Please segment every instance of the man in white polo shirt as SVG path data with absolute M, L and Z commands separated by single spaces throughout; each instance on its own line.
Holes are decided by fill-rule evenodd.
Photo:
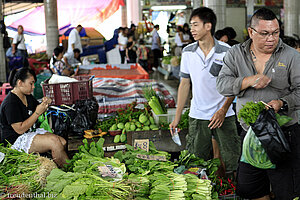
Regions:
M 216 22 L 216 16 L 210 8 L 203 7 L 193 10 L 190 18 L 191 28 L 191 32 L 196 42 L 189 45 L 184 48 L 182 53 L 180 74 L 181 80 L 178 91 L 177 107 L 175 119 L 170 125 L 171 135 L 179 123 L 184 106 L 189 94 L 191 83 L 192 85 L 192 97 L 189 118 L 189 132 L 187 136 L 187 149 L 199 157 L 207 160 L 212 158 L 212 137 L 215 138 L 220 148 L 221 156 L 225 164 L 226 171 L 235 171 L 236 169 L 240 153 L 240 143 L 235 122 L 235 115 L 231 104 L 234 97 L 225 97 L 218 93 L 216 89 L 216 79 L 223 64 L 223 58 L 230 46 L 213 38 Z
M 73 53 L 73 50 L 76 48 L 80 50 L 80 53 L 83 53 L 82 45 L 81 43 L 80 34 L 79 34 L 83 28 L 81 25 L 78 25 L 76 28 L 72 29 L 72 30 L 69 35 L 68 43 L 68 47 L 67 52 L 69 53 Z

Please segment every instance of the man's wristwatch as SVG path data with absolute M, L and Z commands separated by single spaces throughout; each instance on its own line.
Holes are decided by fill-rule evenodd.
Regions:
M 281 110 L 286 111 L 288 111 L 288 105 L 286 101 L 282 99 L 280 99 L 283 103 L 283 107 L 282 105 Z

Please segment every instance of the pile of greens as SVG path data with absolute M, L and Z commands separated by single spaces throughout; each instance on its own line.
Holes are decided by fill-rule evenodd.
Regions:
M 45 199 L 53 199 L 53 197 L 60 199 L 122 199 L 126 200 L 129 198 L 130 190 L 130 186 L 122 181 L 115 182 L 111 182 L 107 181 L 96 175 L 87 173 L 81 173 L 65 172 L 59 169 L 54 169 L 51 173 L 47 178 L 47 184 L 43 191 L 50 197 Z
M 249 102 L 248 102 L 244 105 L 243 105 L 238 114 L 238 120 L 243 119 L 244 122 L 248 125 L 250 125 L 254 123 L 257 119 L 262 110 L 266 109 L 265 108 L 264 104 L 261 102 L 255 103 L 251 101 Z M 277 112 L 276 114 L 276 118 L 280 126 L 281 126 L 292 120 L 293 119 L 289 117 L 284 115 L 279 115 Z
M 260 113 L 265 107 L 262 102 L 255 103 L 251 101 L 249 102 L 248 102 L 244 105 L 243 106 L 240 110 L 238 114 L 238 120 L 243 119 L 244 122 L 248 125 L 253 124 L 256 120 L 258 117 Z
M 6 189 L 6 194 L 0 197 L 5 198 L 8 194 L 12 195 L 16 195 L 24 193 L 28 194 L 33 193 L 38 191 L 45 185 L 45 181 L 46 177 L 50 174 L 51 170 L 57 167 L 54 162 L 46 158 L 33 154 L 29 154 L 22 152 L 20 152 L 14 149 L 4 147 L 0 145 L 0 152 L 5 155 L 4 159 L 0 162 L 0 191 L 5 191 Z
M 183 200 L 185 199 L 185 195 L 184 193 L 187 189 L 187 183 L 185 179 L 184 175 L 177 174 L 170 172 L 172 173 L 161 173 L 155 172 L 154 174 L 150 176 L 151 190 L 149 198 L 155 200 L 165 199 L 176 200 Z

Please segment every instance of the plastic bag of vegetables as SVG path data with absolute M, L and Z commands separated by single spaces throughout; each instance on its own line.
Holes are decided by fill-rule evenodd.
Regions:
M 271 108 L 267 110 L 266 109 L 262 111 L 255 122 L 251 126 L 255 134 L 258 138 L 266 152 L 272 163 L 276 164 L 283 161 L 287 158 L 287 155 L 291 152 L 289 143 L 288 142 L 278 122 L 283 120 L 281 119 L 277 119 L 276 116 L 274 109 Z M 292 119 L 286 119 L 285 122 L 286 123 Z
M 241 161 L 247 163 L 248 163 L 255 167 L 263 169 L 275 168 L 275 166 L 270 160 L 265 150 L 262 146 L 261 143 L 255 134 L 250 126 L 244 139 L 243 143 Z

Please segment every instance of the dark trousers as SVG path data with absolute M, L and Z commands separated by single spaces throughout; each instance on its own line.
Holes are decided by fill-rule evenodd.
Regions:
M 119 53 L 120 51 L 121 60 L 121 64 L 124 64 L 125 63 L 126 51 L 125 50 L 123 51 L 120 50 Z
M 27 60 L 28 56 L 27 50 L 23 50 L 17 49 L 16 53 L 15 55 L 19 57 L 23 57 L 22 58 L 23 67 L 29 67 L 28 58 Z
M 261 169 L 254 167 L 249 164 L 241 162 L 239 164 L 237 172 L 237 194 L 242 197 L 250 199 L 262 197 L 270 193 L 270 184 L 276 200 L 291 200 L 296 197 L 300 196 L 300 130 L 300 126 L 298 123 L 291 126 L 282 128 L 287 140 L 289 141 L 291 152 L 284 161 L 276 165 L 276 169 Z M 241 134 L 241 140 L 242 142 L 247 132 L 243 130 Z
M 148 61 L 146 60 L 139 59 L 138 63 L 148 72 Z
M 159 49 L 154 49 L 152 50 L 153 52 L 153 67 L 158 68 L 159 64 L 159 60 L 161 57 L 161 50 Z

